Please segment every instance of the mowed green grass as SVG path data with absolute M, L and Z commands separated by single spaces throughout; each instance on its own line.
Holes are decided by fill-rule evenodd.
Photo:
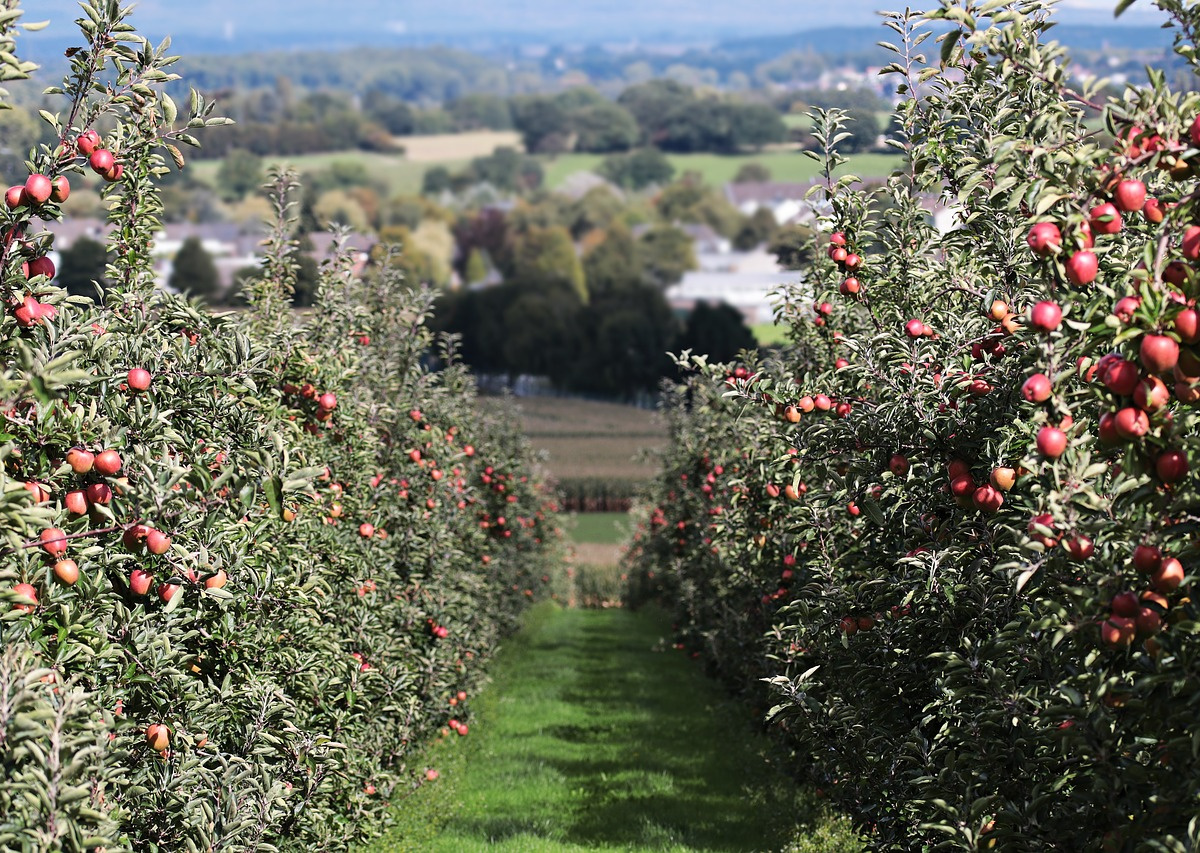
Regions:
M 787 343 L 789 330 L 787 326 L 769 323 L 751 325 L 751 331 L 756 340 L 760 345 L 767 346 Z
M 300 174 L 326 169 L 335 162 L 362 162 L 373 179 L 386 186 L 389 196 L 419 194 L 426 170 L 440 164 L 453 172 L 467 165 L 468 160 L 449 160 L 442 162 L 416 162 L 408 160 L 402 155 L 359 151 L 344 151 L 283 157 L 266 156 L 262 158 L 265 167 L 273 165 L 288 165 L 294 167 Z M 196 160 L 186 166 L 198 180 L 215 186 L 220 160 Z
M 700 173 L 706 183 L 719 187 L 732 180 L 742 166 L 754 161 L 769 169 L 773 180 L 781 182 L 803 182 L 818 178 L 821 172 L 821 164 L 797 151 L 767 151 L 755 154 L 724 155 L 712 154 L 672 154 L 667 156 L 679 175 L 691 170 Z M 568 154 L 544 159 L 545 183 L 549 188 L 557 188 L 572 174 L 582 171 L 594 171 L 605 157 L 594 154 Z M 885 177 L 902 164 L 900 158 L 885 154 L 861 154 L 851 156 L 842 171 L 865 179 Z
M 596 512 L 592 513 L 580 513 L 574 516 L 570 536 L 575 543 L 614 545 L 622 542 L 627 537 L 630 527 L 630 516 L 626 513 L 611 513 Z
M 424 853 L 568 853 L 602 851 L 673 853 L 794 850 L 806 853 L 862 850 L 847 825 L 828 816 L 814 795 L 798 788 L 769 761 L 770 745 L 745 707 L 729 700 L 695 663 L 665 642 L 668 626 L 662 614 L 621 610 L 562 610 L 544 604 L 497 660 L 494 683 L 473 704 L 469 736 L 438 744 L 426 757 L 441 775 L 398 805 L 396 829 L 370 852 L 417 851 Z

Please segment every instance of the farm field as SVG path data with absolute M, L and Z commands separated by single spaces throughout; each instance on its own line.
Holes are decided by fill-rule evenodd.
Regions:
M 389 195 L 411 195 L 419 193 L 425 173 L 436 162 L 407 160 L 403 155 L 361 151 L 334 152 L 280 157 L 269 156 L 263 158 L 264 165 L 287 164 L 295 167 L 300 174 L 326 168 L 336 162 L 362 162 L 371 176 L 386 186 Z M 221 160 L 196 160 L 188 163 L 187 167 L 196 179 L 215 186 Z M 437 163 L 453 170 L 465 166 L 469 159 L 445 159 Z
M 755 730 L 754 718 L 680 651 L 666 645 L 669 624 L 659 610 L 565 610 L 542 604 L 500 654 L 493 683 L 468 705 L 470 736 L 435 743 L 424 758 L 439 775 L 405 800 L 396 832 L 370 848 L 371 853 L 414 851 L 441 853 L 619 850 L 670 853 L 799 849 L 811 853 L 830 853 L 861 849 L 846 825 L 828 816 L 816 797 L 793 783 L 768 761 L 770 742 Z M 696 749 L 697 744 L 721 743 L 721 749 Z
M 797 151 L 769 151 L 755 154 L 724 155 L 712 154 L 672 154 L 667 156 L 679 175 L 686 171 L 698 171 L 709 185 L 719 186 L 731 181 L 741 167 L 750 162 L 760 163 L 771 171 L 773 180 L 784 182 L 803 182 L 818 177 L 821 164 Z M 544 161 L 546 173 L 545 184 L 551 188 L 559 187 L 572 173 L 596 170 L 604 156 L 595 154 L 568 154 Z M 881 178 L 887 176 L 900 162 L 896 157 L 885 154 L 861 154 L 850 157 L 845 171 L 863 178 Z
M 640 450 L 660 448 L 666 441 L 665 427 L 659 420 L 656 412 L 625 405 L 571 399 L 542 397 L 538 398 L 522 398 L 518 403 L 523 429 L 536 449 L 546 453 L 546 466 L 553 478 L 559 481 L 586 478 L 602 478 L 610 480 L 641 481 L 650 478 L 657 469 L 652 461 L 635 459 Z
M 623 541 L 628 534 L 630 521 L 628 514 L 612 512 L 578 513 L 573 520 L 573 526 L 569 531 L 572 541 L 578 544 L 616 545 Z
M 760 345 L 767 346 L 787 343 L 788 326 L 769 323 L 761 323 L 751 326 L 751 332 Z
M 476 131 L 468 133 L 417 135 L 396 138 L 396 143 L 404 147 L 406 158 L 415 163 L 443 164 L 491 154 L 499 147 L 523 148 L 520 134 L 514 131 Z

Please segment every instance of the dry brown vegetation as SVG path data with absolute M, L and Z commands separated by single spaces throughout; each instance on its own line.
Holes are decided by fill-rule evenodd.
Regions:
M 491 154 L 499 147 L 522 148 L 521 135 L 514 131 L 475 131 L 470 133 L 421 135 L 398 137 L 396 142 L 404 148 L 406 159 L 415 162 L 439 162 L 465 160 Z

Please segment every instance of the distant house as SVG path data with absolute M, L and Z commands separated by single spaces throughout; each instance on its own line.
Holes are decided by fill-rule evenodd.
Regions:
M 803 286 L 803 273 L 781 269 L 773 255 L 760 250 L 751 252 L 732 252 L 721 255 L 699 255 L 700 269 L 686 273 L 679 283 L 668 288 L 665 295 L 672 308 L 681 313 L 690 312 L 698 302 L 713 304 L 724 302 L 740 311 L 748 323 L 765 323 L 773 320 L 773 302 L 777 293 L 786 286 Z
M 745 216 L 750 216 L 762 209 L 770 210 L 777 224 L 794 223 L 809 224 L 818 217 L 827 213 L 828 209 L 823 192 L 817 192 L 811 197 L 807 196 L 817 182 L 794 183 L 768 181 L 762 182 L 727 183 L 724 189 L 725 198 Z

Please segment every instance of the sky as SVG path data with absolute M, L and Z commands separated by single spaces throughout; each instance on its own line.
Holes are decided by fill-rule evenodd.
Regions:
M 706 0 L 447 0 L 438 3 L 425 0 L 148 0 L 137 0 L 132 22 L 154 41 L 170 33 L 179 48 L 189 43 L 211 45 L 227 42 L 238 50 L 286 45 L 288 41 L 310 45 L 325 38 L 341 47 L 359 40 L 376 44 L 393 36 L 397 42 L 458 34 L 473 36 L 496 33 L 541 35 L 559 41 L 599 41 L 610 39 L 693 40 L 784 33 L 832 25 L 871 25 L 878 21 L 875 9 L 905 6 L 902 0 L 741 0 L 736 3 L 718 3 Z M 1112 13 L 1116 0 L 1062 0 L 1060 7 L 1063 21 L 1125 25 L 1158 23 L 1162 18 L 1152 12 L 1150 0 L 1140 0 L 1115 24 Z M 67 38 L 74 34 L 73 20 L 79 12 L 74 0 L 23 0 L 24 21 L 52 21 L 43 39 Z M 921 7 L 921 0 L 907 0 L 908 6 Z

